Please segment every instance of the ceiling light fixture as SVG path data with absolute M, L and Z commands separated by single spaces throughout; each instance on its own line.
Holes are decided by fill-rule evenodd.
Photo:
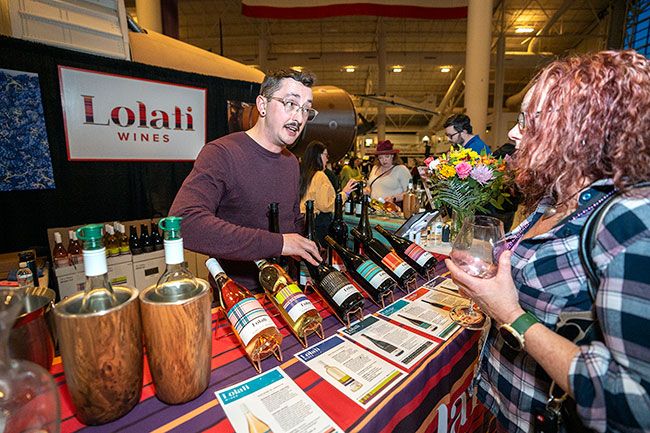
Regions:
M 356 69 L 355 66 L 349 65 L 344 67 L 345 72 L 346 72 L 350 73 L 355 72 Z
M 515 33 L 520 34 L 529 34 L 534 32 L 536 30 L 532 27 L 526 26 L 520 26 L 522 27 L 518 27 L 515 29 Z
M 403 68 L 403 66 L 401 65 L 394 65 L 396 66 L 392 66 L 391 71 L 394 73 L 398 73 L 402 72 Z
M 445 73 L 447 73 L 451 71 L 451 68 L 447 66 L 445 66 L 440 68 L 440 72 Z

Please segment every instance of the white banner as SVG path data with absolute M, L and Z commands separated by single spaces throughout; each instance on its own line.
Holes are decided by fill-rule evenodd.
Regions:
M 163 161 L 193 161 L 205 143 L 206 131 L 206 89 L 67 67 L 59 66 L 59 74 L 68 159 L 80 161 L 112 160 Z

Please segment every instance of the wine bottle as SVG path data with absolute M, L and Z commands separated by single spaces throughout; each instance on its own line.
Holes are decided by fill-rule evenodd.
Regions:
M 54 236 L 55 244 L 52 251 L 52 258 L 54 263 L 56 267 L 64 267 L 70 265 L 70 260 L 67 251 L 63 245 L 62 240 L 61 234 L 58 232 L 54 232 Z
M 394 290 L 396 283 L 390 276 L 370 260 L 358 255 L 342 246 L 329 236 L 325 236 L 325 240 L 344 262 L 348 272 L 352 277 L 372 298 L 378 304 L 383 304 L 382 300 L 390 291 Z
M 119 233 L 118 239 L 120 255 L 130 254 L 130 249 L 129 240 L 125 233 L 125 226 L 120 223 L 116 223 L 116 232 Z
M 305 232 L 304 234 L 307 239 L 317 242 L 315 228 L 314 204 L 313 200 L 307 200 L 305 203 Z M 307 267 L 307 261 L 301 260 L 299 268 L 299 284 L 303 287 L 305 287 L 312 282 Z
M 129 232 L 130 230 L 129 241 L 129 247 L 133 255 L 141 254 L 143 251 L 141 243 L 137 233 L 136 225 L 130 225 Z
M 108 235 L 106 238 L 106 249 L 109 257 L 114 257 L 120 254 L 119 246 L 119 242 L 115 234 L 114 229 L 112 225 L 105 225 L 105 229 Z
M 388 231 L 380 225 L 376 225 L 375 229 L 385 237 L 398 255 L 418 272 L 421 276 L 426 277 L 428 271 L 434 269 L 437 264 L 436 258 L 430 253 L 415 243 L 398 236 Z
M 370 198 L 366 195 L 361 195 L 360 199 L 362 204 L 361 209 L 361 213 L 359 222 L 357 227 L 357 231 L 363 236 L 370 238 L 373 237 L 368 215 L 368 209 Z M 358 254 L 363 254 L 363 244 L 359 239 L 355 238 L 354 241 L 354 252 Z
M 363 182 L 358 182 L 356 188 L 356 194 L 355 209 L 354 214 L 357 216 L 361 216 L 363 211 L 364 194 L 363 189 Z
M 245 404 L 242 404 L 242 410 L 244 413 L 247 423 L 248 433 L 273 433 L 269 426 L 252 413 Z
M 381 340 L 373 338 L 367 335 L 362 333 L 361 336 L 364 337 L 373 343 L 374 345 L 388 353 L 391 354 L 397 350 L 399 351 L 394 356 L 400 356 L 405 350 L 400 349 L 396 346 L 388 342 Z
M 111 283 L 108 277 L 106 254 L 106 249 L 102 243 L 102 226 L 99 224 L 94 224 L 81 227 L 76 232 L 78 237 L 83 243 L 84 270 L 86 277 L 84 288 L 84 294 L 79 311 L 80 314 L 99 312 L 108 310 L 118 305 L 118 301 L 116 297 Z
M 306 336 L 312 332 L 321 329 L 322 320 L 316 308 L 279 264 L 263 260 L 259 260 L 255 262 L 260 270 L 259 280 L 263 288 L 279 311 L 283 318 L 300 339 L 306 340 Z
M 155 249 L 154 248 L 153 244 L 149 235 L 148 228 L 146 224 L 141 224 L 140 231 L 140 244 L 144 253 L 151 252 Z
M 237 283 L 226 275 L 223 269 L 216 259 L 211 258 L 206 261 L 206 266 L 215 280 L 218 290 L 219 300 L 237 336 L 249 357 L 253 360 L 256 367 L 259 371 L 258 361 L 273 353 L 281 361 L 280 345 L 282 341 L 282 336 L 272 320 L 255 297 L 245 288 Z
M 316 266 L 306 263 L 309 272 L 315 284 L 317 289 L 338 316 L 344 323 L 348 323 L 348 315 L 363 307 L 363 297 L 353 284 L 348 280 L 344 274 L 327 265 L 325 261 Z
M 67 250 L 71 261 L 73 265 L 75 265 L 83 262 L 83 258 L 81 245 L 77 238 L 76 233 L 73 229 L 68 231 L 69 237 L 69 242 Z
M 334 217 L 328 228 L 328 235 L 332 237 L 336 242 L 342 246 L 346 246 L 348 237 L 348 229 L 347 225 L 343 219 L 343 199 L 341 194 L 337 194 L 335 200 L 335 210 Z M 328 263 L 337 269 L 342 270 L 341 258 L 337 254 L 331 247 L 328 247 Z
M 180 226 L 182 218 L 173 216 L 169 216 L 160 220 L 160 226 L 163 230 L 164 234 L 164 245 L 166 269 L 160 277 L 156 285 L 155 292 L 158 301 L 167 302 L 171 302 L 189 299 L 199 294 L 201 289 L 194 276 L 187 267 L 184 259 L 183 240 L 181 234 Z
M 380 266 L 394 279 L 403 287 L 405 286 L 416 278 L 416 271 L 396 254 L 379 241 L 371 237 L 365 237 L 356 228 L 351 230 L 351 234 L 358 240 L 363 243 L 365 252 L 368 257 Z
M 328 374 L 340 383 L 345 386 L 349 386 L 351 391 L 355 392 L 361 388 L 362 384 L 358 381 L 337 367 L 326 364 L 321 361 L 319 361 L 324 367 L 327 374 Z
M 153 245 L 155 252 L 164 248 L 164 243 L 162 238 L 158 229 L 158 224 L 153 221 L 151 223 L 151 234 L 150 236 L 152 245 Z

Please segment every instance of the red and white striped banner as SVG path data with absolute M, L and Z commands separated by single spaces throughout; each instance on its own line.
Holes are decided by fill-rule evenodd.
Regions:
M 467 17 L 467 8 L 468 0 L 375 0 L 369 1 L 339 0 L 242 0 L 242 12 L 245 16 L 257 18 L 284 19 L 313 19 L 340 16 L 378 16 L 402 18 L 435 19 L 462 19 Z

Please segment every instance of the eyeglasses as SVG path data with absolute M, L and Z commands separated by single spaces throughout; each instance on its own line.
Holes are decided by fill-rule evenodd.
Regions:
M 523 111 L 518 114 L 517 121 L 518 126 L 521 131 L 525 130 L 526 126 L 526 118 L 525 111 L 524 113 Z M 541 112 L 539 111 L 535 113 L 535 117 L 539 116 Z
M 446 135 L 449 140 L 453 140 L 453 136 L 454 137 L 462 132 L 463 131 L 459 131 L 452 134 L 448 134 L 448 132 Z
M 308 122 L 312 120 L 318 115 L 318 111 L 310 107 L 301 106 L 291 100 L 282 98 L 274 97 L 266 97 L 270 100 L 275 100 L 283 104 L 285 113 L 288 114 L 299 112 L 302 117 L 306 117 Z

